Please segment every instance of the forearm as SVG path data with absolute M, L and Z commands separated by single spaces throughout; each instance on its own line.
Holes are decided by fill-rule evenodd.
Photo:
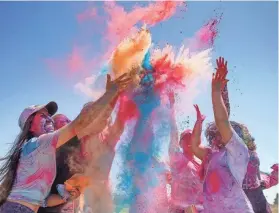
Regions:
M 60 205 L 65 203 L 65 201 L 61 198 L 62 197 L 56 194 L 52 194 L 50 195 L 49 196 L 46 201 L 46 207 L 52 207 Z
M 212 91 L 212 100 L 214 115 L 216 125 L 222 137 L 222 141 L 226 144 L 230 139 L 232 135 L 232 128 L 229 122 L 228 114 L 226 109 L 225 105 L 221 96 L 221 90 L 217 91 Z
M 114 149 L 122 134 L 124 130 L 125 123 L 120 120 L 121 119 L 116 118 L 116 120 L 114 124 L 110 127 L 109 128 L 108 132 L 108 136 L 104 139 L 107 144 L 113 149 Z
M 96 101 L 95 102 L 91 102 L 85 105 L 82 110 L 80 114 L 69 124 L 65 126 L 58 130 L 57 135 L 58 133 L 58 140 L 56 148 L 58 148 L 67 142 L 76 135 L 80 139 L 88 135 L 92 135 L 100 133 L 105 127 L 107 125 L 107 121 L 115 105 L 117 98 L 117 92 L 111 93 L 106 92 L 103 96 Z
M 194 126 L 191 138 L 191 147 L 192 151 L 196 157 L 200 158 L 199 159 L 203 160 L 206 154 L 206 150 L 201 144 L 201 140 L 202 124 L 197 121 Z
M 223 101 L 224 101 L 224 105 L 225 105 L 227 112 L 229 118 L 230 114 L 230 104 L 228 92 L 227 83 L 224 88 L 221 92 Z
M 221 90 L 219 91 L 212 91 L 212 100 L 214 115 L 215 121 L 217 126 L 220 122 L 228 121 L 228 114 L 222 97 Z
M 173 154 L 178 149 L 179 145 L 179 141 L 178 132 L 175 116 L 175 111 L 173 107 L 171 110 L 171 123 L 170 121 L 171 129 L 171 133 L 170 137 L 171 137 L 169 148 L 169 155 Z
M 100 132 L 104 129 L 107 124 L 107 121 L 113 110 L 116 102 L 117 101 L 117 97 L 116 93 L 105 93 L 104 95 L 95 102 L 88 103 L 82 110 L 80 114 L 78 116 L 73 122 L 73 124 L 76 134 L 80 138 L 84 136 L 89 132 L 91 134 L 96 134 Z M 85 129 L 88 129 L 88 130 L 89 131 L 85 131 Z M 88 128 L 90 126 L 89 130 Z

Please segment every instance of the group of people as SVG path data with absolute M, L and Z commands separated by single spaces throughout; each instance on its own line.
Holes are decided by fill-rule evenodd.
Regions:
M 1 180 L 1 199 L 0 213 L 74 212 L 75 206 L 80 196 L 90 196 L 89 202 L 96 206 L 93 213 L 113 213 L 113 200 L 110 189 L 109 174 L 115 154 L 115 147 L 126 126 L 125 120 L 118 116 L 112 124 L 110 116 L 122 91 L 132 89 L 134 85 L 132 74 L 126 73 L 113 80 L 107 75 L 106 91 L 103 96 L 94 102 L 87 103 L 76 118 L 72 121 L 62 114 L 56 114 L 58 107 L 54 101 L 44 105 L 35 105 L 24 109 L 19 118 L 20 133 L 11 149 L 3 160 L 3 164 L 0 170 Z M 169 95 L 172 129 L 171 141 L 169 146 L 170 172 L 166 176 L 171 188 L 168 213 L 192 212 L 215 213 L 271 213 L 270 208 L 263 193 L 264 189 L 274 186 L 278 183 L 278 163 L 272 166 L 273 172 L 262 181 L 259 167 L 260 161 L 257 154 L 255 140 L 251 135 L 246 126 L 229 119 L 230 109 L 227 87 L 227 63 L 221 56 L 217 61 L 216 73 L 212 75 L 212 99 L 213 111 L 215 120 L 207 125 L 205 132 L 208 143 L 206 147 L 201 144 L 201 135 L 204 118 L 198 106 L 194 105 L 197 117 L 193 130 L 187 129 L 178 138 L 178 132 L 176 126 L 174 104 L 175 100 L 173 92 Z

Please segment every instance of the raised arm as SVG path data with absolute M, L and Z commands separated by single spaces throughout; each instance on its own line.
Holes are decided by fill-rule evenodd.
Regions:
M 216 125 L 220 133 L 222 138 L 222 143 L 227 144 L 232 137 L 233 134 L 232 127 L 230 124 L 227 110 L 222 97 L 222 90 L 225 86 L 227 82 L 226 78 L 227 72 L 228 74 L 227 67 L 227 62 L 223 61 L 225 59 L 220 57 L 217 61 L 217 69 L 216 74 L 213 74 L 212 83 L 212 100 L 214 115 Z
M 98 99 L 97 101 L 89 103 L 85 106 L 77 117 L 70 123 L 59 130 L 58 131 L 58 137 L 57 148 L 64 144 L 76 135 L 80 138 L 90 134 L 90 135 L 100 133 L 104 129 L 107 124 L 107 120 L 111 114 L 116 102 L 119 93 L 127 87 L 131 81 L 131 76 L 124 74 L 112 82 L 110 75 L 107 76 L 107 80 L 106 91 L 103 96 Z
M 201 144 L 201 139 L 202 125 L 205 118 L 206 117 L 202 115 L 199 109 L 198 105 L 194 105 L 194 106 L 196 110 L 197 115 L 197 119 L 195 124 L 193 130 L 191 138 L 191 145 L 192 151 L 196 157 L 197 157 L 201 160 L 203 160 L 205 157 L 207 153 L 207 149 L 203 146 Z
M 124 130 L 124 128 L 127 122 L 128 121 L 137 116 L 137 112 L 138 113 L 136 104 L 125 96 L 121 96 L 119 99 L 119 109 L 117 113 L 115 121 L 112 125 L 108 125 L 108 130 L 103 135 L 103 139 L 110 147 L 114 149 L 122 134 Z
M 224 102 L 228 115 L 229 118 L 230 116 L 230 104 L 228 90 L 227 83 L 221 91 L 222 98 Z
M 171 107 L 170 116 L 171 134 L 171 138 L 169 148 L 169 152 L 170 160 L 171 160 L 173 155 L 175 155 L 175 154 L 179 148 L 179 140 L 177 127 L 175 115 L 175 111 L 174 106 L 175 100 L 174 93 L 172 92 L 169 93 L 170 109 Z
M 112 149 L 114 149 L 122 134 L 124 130 L 125 123 L 120 120 L 118 119 L 120 118 L 116 118 L 115 122 L 111 125 L 109 125 L 107 130 L 106 133 L 103 134 L 103 142 L 107 143 Z
M 273 170 L 270 174 L 262 172 L 261 173 L 261 185 L 263 189 L 268 189 L 278 184 L 278 164 L 275 164 L 271 167 Z

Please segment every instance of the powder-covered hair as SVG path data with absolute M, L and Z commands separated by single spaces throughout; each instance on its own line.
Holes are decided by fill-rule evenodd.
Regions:
M 253 143 L 254 139 L 251 135 L 247 127 L 243 124 L 238 123 L 234 121 L 230 121 L 230 123 L 232 127 L 237 134 L 243 141 L 246 145 L 252 141 Z M 205 132 L 205 136 L 209 144 L 209 146 L 212 146 L 213 144 L 213 140 L 217 137 L 215 136 L 220 135 L 219 131 L 214 121 L 210 123 L 208 123 Z

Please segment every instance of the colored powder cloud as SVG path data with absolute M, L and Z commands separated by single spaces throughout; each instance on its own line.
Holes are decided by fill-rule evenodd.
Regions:
M 115 2 L 104 2 L 105 17 L 108 21 L 104 31 L 104 38 L 102 41 L 107 43 L 101 52 L 100 57 L 91 58 L 88 60 L 83 52 L 78 48 L 74 47 L 72 53 L 63 61 L 59 65 L 64 68 L 69 70 L 73 73 L 83 75 L 87 69 L 91 71 L 93 75 L 74 85 L 76 89 L 94 100 L 103 93 L 105 81 L 104 73 L 108 72 L 110 66 L 104 66 L 99 74 L 99 69 L 101 65 L 109 60 L 118 44 L 124 39 L 137 32 L 138 29 L 136 25 L 140 23 L 144 23 L 150 26 L 154 26 L 160 22 L 166 20 L 175 14 L 177 7 L 181 5 L 181 2 L 152 2 L 145 7 L 134 7 L 130 12 L 126 12 L 124 8 Z M 190 115 L 194 98 L 202 91 L 202 87 L 209 82 L 212 70 L 211 59 L 211 51 L 210 47 L 214 44 L 214 40 L 217 35 L 217 27 L 218 23 L 213 19 L 200 29 L 191 40 L 190 48 L 183 46 L 178 50 L 171 46 L 167 46 L 162 49 L 150 49 L 151 64 L 156 67 L 157 71 L 160 72 L 160 78 L 154 79 L 160 82 L 163 89 L 167 89 L 167 84 L 173 82 L 177 85 L 179 83 L 186 86 L 186 90 L 179 87 L 175 87 L 177 94 L 178 92 L 176 105 L 179 128 L 183 128 L 183 123 L 186 118 L 185 115 Z M 142 147 L 137 147 L 144 144 L 138 143 L 139 138 L 136 138 L 136 148 L 141 148 L 142 152 L 134 156 L 142 165 L 137 165 L 139 168 L 147 165 L 149 161 L 141 162 L 141 158 L 143 153 L 145 157 L 152 152 L 156 156 L 158 154 L 161 161 L 167 161 L 167 143 L 159 145 L 154 144 L 149 148 L 150 144 L 146 144 Z M 135 52 L 131 51 L 126 52 L 120 51 L 123 54 L 129 57 L 135 55 L 142 47 L 146 49 L 145 53 L 140 55 L 140 62 L 149 48 L 151 41 L 142 46 L 142 42 L 147 42 L 144 39 L 138 43 L 138 48 L 134 48 Z M 96 19 L 98 13 L 96 9 L 91 9 L 82 14 L 78 14 L 78 21 L 81 23 L 89 19 Z M 140 136 L 147 141 L 158 141 L 158 135 L 151 133 Z M 114 67 L 121 64 L 128 66 L 127 61 L 121 60 L 113 61 Z M 119 141 L 129 145 L 129 141 L 131 137 Z M 117 75 L 124 72 L 127 67 L 121 66 L 125 68 L 116 68 L 121 71 Z M 146 188 L 146 193 L 150 190 L 156 191 L 156 187 Z M 160 112 L 157 116 L 152 117 L 153 121 L 159 118 Z M 158 172 L 154 172 L 155 179 L 157 176 Z M 141 128 L 147 128 L 143 123 Z M 158 132 L 162 132 L 163 126 Z M 145 110 L 151 107 L 146 106 Z M 204 50 L 200 49 L 208 47 Z
M 56 59 L 47 59 L 46 63 L 49 67 L 56 75 L 59 74 L 63 77 L 71 77 L 79 80 L 89 74 L 88 71 L 96 75 L 101 66 L 110 58 L 117 45 L 125 38 L 138 30 L 136 24 L 147 24 L 149 28 L 155 26 L 159 23 L 168 19 L 174 15 L 178 7 L 184 7 L 183 2 L 175 1 L 156 1 L 144 6 L 135 6 L 129 11 L 125 10 L 125 8 L 116 2 L 111 1 L 109 2 L 104 2 L 101 8 L 104 12 L 99 12 L 100 8 L 91 7 L 76 16 L 78 23 L 82 26 L 87 21 L 93 21 L 92 26 L 93 32 L 102 31 L 101 34 L 99 44 L 101 44 L 100 50 L 96 51 L 91 44 L 87 44 L 86 49 L 84 46 L 74 45 L 71 53 L 66 56 L 66 58 Z M 85 37 L 92 36 L 88 33 Z M 93 55 L 92 57 L 88 58 L 88 55 Z M 76 88 L 82 88 L 80 85 Z M 88 28 L 88 22 L 86 26 Z M 103 26 L 101 27 L 96 27 L 97 26 Z

